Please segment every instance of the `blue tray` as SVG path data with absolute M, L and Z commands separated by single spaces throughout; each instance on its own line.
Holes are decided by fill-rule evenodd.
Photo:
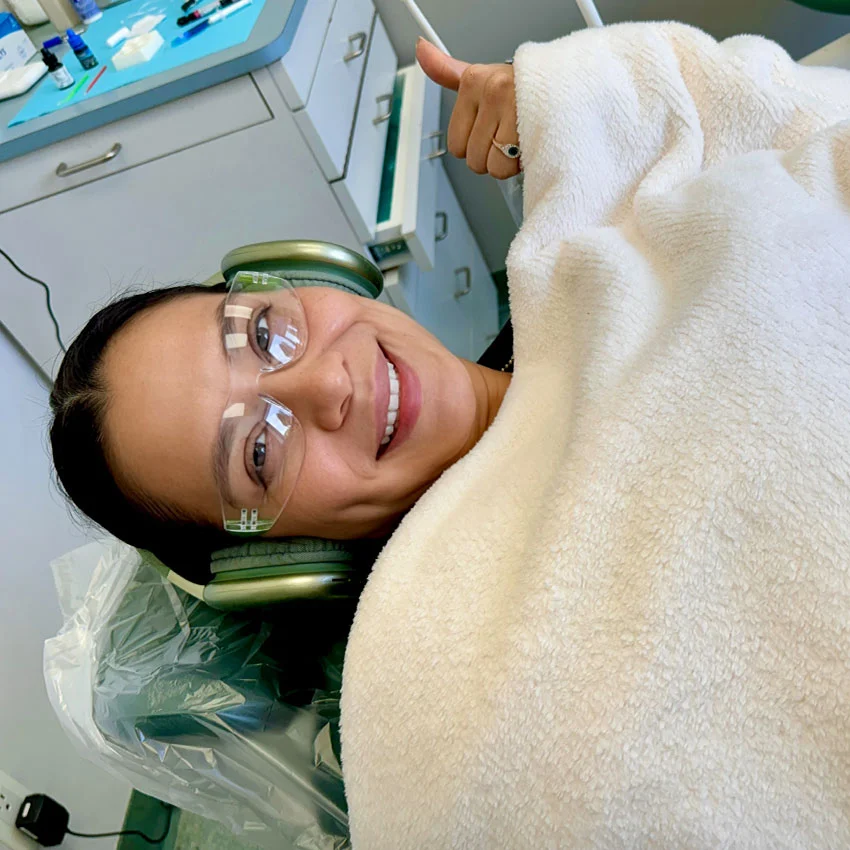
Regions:
M 123 4 L 104 10 L 102 18 L 90 25 L 82 36 L 101 64 L 88 71 L 83 70 L 73 52 L 66 47 L 54 50 L 75 79 L 75 86 L 59 91 L 51 77 L 45 77 L 28 98 L 25 104 L 8 125 L 12 127 L 135 82 L 175 68 L 240 44 L 248 39 L 266 0 L 253 0 L 252 4 L 208 28 L 197 36 L 175 47 L 171 46 L 171 40 L 191 27 L 177 27 L 177 17 L 184 14 L 180 8 L 181 0 L 131 0 Z M 157 29 L 165 42 L 151 61 L 117 72 L 110 60 L 122 45 L 111 48 L 106 45 L 106 39 L 123 26 L 130 27 L 145 15 L 166 15 Z M 86 91 L 104 66 L 105 71 L 90 92 Z M 77 85 L 87 73 L 89 79 L 74 93 Z M 196 7 L 204 6 L 208 0 L 198 0 Z

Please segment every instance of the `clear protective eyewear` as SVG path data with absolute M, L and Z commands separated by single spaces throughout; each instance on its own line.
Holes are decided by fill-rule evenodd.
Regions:
M 242 535 L 263 534 L 274 526 L 292 494 L 304 460 L 304 438 L 300 424 L 286 405 L 262 392 L 262 375 L 285 368 L 299 359 L 307 346 L 307 325 L 304 310 L 295 288 L 287 281 L 271 274 L 239 271 L 234 277 L 223 305 L 222 324 L 230 378 L 230 392 L 223 412 L 216 451 L 215 476 L 219 491 L 225 531 Z

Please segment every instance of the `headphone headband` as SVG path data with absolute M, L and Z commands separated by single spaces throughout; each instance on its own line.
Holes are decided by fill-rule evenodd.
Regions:
M 383 288 L 383 277 L 379 269 L 363 256 L 341 245 L 313 240 L 285 240 L 251 244 L 238 248 L 228 253 L 222 260 L 221 267 L 225 280 L 229 282 L 238 271 L 254 271 L 274 274 L 290 281 L 295 285 L 318 285 L 333 286 L 355 294 L 374 299 L 379 297 Z

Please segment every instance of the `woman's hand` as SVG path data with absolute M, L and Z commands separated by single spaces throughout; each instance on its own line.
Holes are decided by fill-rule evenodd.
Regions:
M 470 169 L 479 174 L 487 173 L 498 179 L 508 179 L 520 171 L 520 160 L 510 158 L 492 144 L 493 140 L 510 145 L 518 144 L 516 104 L 513 66 L 509 64 L 470 64 L 448 56 L 428 41 L 420 38 L 416 47 L 417 60 L 427 76 L 440 85 L 459 93 L 450 120 L 447 139 L 448 150 L 457 158 L 465 158 Z

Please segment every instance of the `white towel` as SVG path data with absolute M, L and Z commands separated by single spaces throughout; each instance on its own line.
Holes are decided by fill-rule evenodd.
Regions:
M 749 36 L 718 43 L 698 31 L 672 23 L 580 32 L 549 44 L 525 44 L 516 54 L 519 130 L 525 168 L 525 224 L 512 246 L 508 263 L 517 371 L 495 423 L 471 453 L 444 474 L 410 512 L 379 558 L 360 604 L 346 656 L 342 702 L 343 758 L 355 850 L 574 848 L 845 848 L 850 846 L 850 125 L 850 72 L 797 67 L 777 45 Z

